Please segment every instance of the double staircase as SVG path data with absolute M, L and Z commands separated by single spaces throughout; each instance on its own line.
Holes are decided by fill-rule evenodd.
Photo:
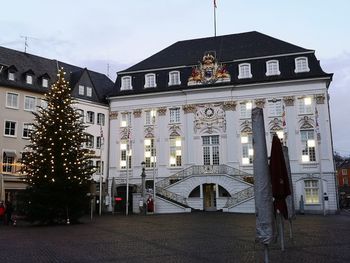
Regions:
M 239 191 L 235 193 L 231 193 L 231 197 L 228 197 L 227 202 L 224 207 L 226 210 L 233 207 L 238 205 L 254 197 L 253 175 L 247 173 L 235 168 L 223 164 L 221 165 L 194 165 L 187 168 L 168 177 L 161 180 L 156 183 L 156 195 L 173 203 L 181 206 L 185 208 L 190 208 L 186 198 L 169 190 L 170 187 L 175 184 L 179 184 L 194 176 L 227 176 L 233 179 L 244 182 L 248 187 L 243 190 Z

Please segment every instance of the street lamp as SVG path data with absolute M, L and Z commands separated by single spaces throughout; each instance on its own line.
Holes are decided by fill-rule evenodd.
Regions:
M 143 211 L 141 211 L 145 214 L 146 214 L 146 210 L 145 197 L 145 179 L 146 175 L 145 170 L 146 163 L 143 161 L 141 162 L 142 170 L 141 176 L 142 180 L 142 186 L 141 184 L 142 190 L 141 194 L 142 196 L 142 207 Z

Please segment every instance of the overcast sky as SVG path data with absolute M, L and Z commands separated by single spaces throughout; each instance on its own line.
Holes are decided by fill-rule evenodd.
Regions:
M 55 59 L 108 74 L 115 81 L 116 72 L 140 61 L 177 41 L 210 36 L 214 35 L 213 18 L 213 0 L 62 0 L 58 1 L 42 0 L 20 0 L 14 1 L 0 0 L 0 45 L 6 47 L 24 51 L 24 36 L 28 37 L 27 52 L 49 58 Z M 331 100 L 330 104 L 334 142 L 334 149 L 343 155 L 350 156 L 350 102 L 349 98 L 350 80 L 350 17 L 350 1 L 346 0 L 237 0 L 217 0 L 217 34 L 221 35 L 251 31 L 255 30 L 302 47 L 315 50 L 324 70 L 329 73 L 335 73 L 330 89 Z

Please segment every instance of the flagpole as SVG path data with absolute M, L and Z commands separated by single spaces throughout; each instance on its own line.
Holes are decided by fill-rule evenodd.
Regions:
M 216 8 L 217 8 L 216 4 L 216 0 L 214 0 L 213 4 L 214 2 L 214 37 L 216 37 Z
M 102 125 L 100 125 L 100 136 L 101 140 L 100 151 L 100 166 L 99 187 L 99 214 L 101 217 L 102 211 L 102 177 L 103 169 L 102 158 L 103 142 L 103 134 Z
M 129 160 L 130 142 L 129 136 L 130 130 L 129 124 L 128 122 L 127 133 L 127 141 L 126 158 L 126 216 L 128 216 L 129 210 Z

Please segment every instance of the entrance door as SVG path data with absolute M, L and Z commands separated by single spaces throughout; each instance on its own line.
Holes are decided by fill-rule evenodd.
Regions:
M 219 137 L 218 135 L 214 135 L 212 136 L 204 136 L 202 137 L 203 147 L 203 164 L 206 165 L 219 165 Z
M 215 184 L 203 184 L 204 202 L 204 210 L 207 211 L 216 211 L 216 188 Z

